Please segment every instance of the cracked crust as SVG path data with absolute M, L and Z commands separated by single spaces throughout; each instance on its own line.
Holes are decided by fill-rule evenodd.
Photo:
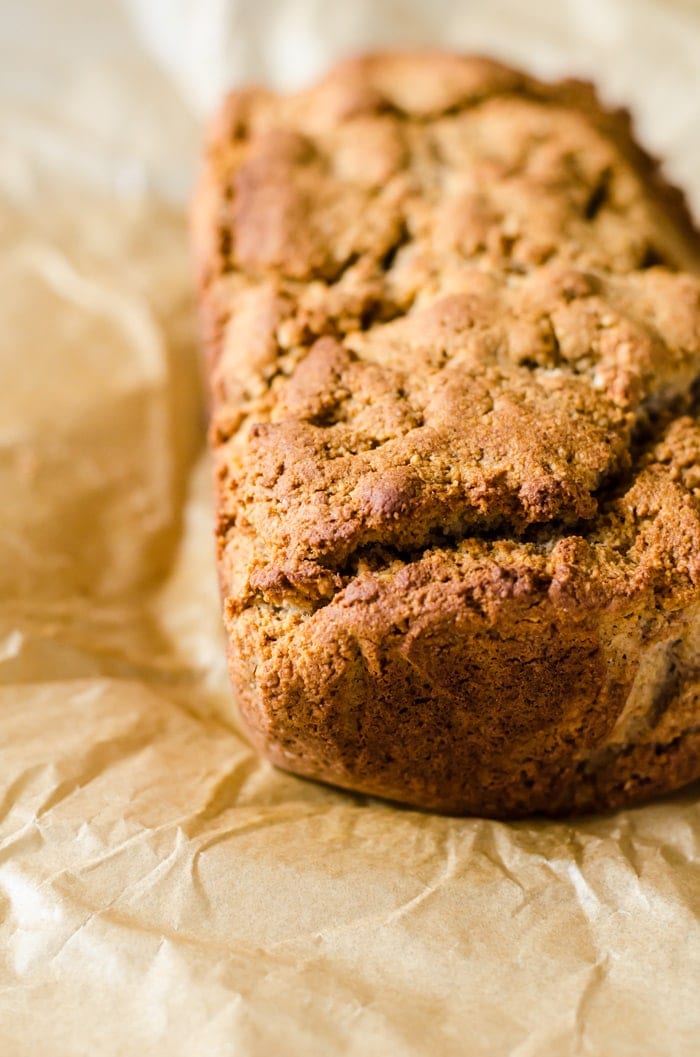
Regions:
M 627 113 L 602 110 L 590 86 L 575 81 L 548 85 L 487 60 L 425 54 L 371 56 L 340 65 L 319 86 L 290 97 L 255 89 L 229 96 L 214 124 L 191 217 L 212 403 L 211 435 L 217 471 L 219 563 L 232 677 L 255 743 L 279 766 L 342 786 L 440 810 L 498 815 L 569 812 L 617 806 L 680 786 L 700 775 L 700 433 L 696 385 L 700 372 L 700 243 L 679 192 L 664 183 L 653 161 L 633 142 Z

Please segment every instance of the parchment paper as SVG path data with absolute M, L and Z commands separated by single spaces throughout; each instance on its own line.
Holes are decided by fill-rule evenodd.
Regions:
M 337 54 L 372 44 L 440 43 L 496 53 L 546 74 L 577 72 L 597 76 L 608 99 L 632 103 L 645 141 L 669 156 L 669 168 L 700 204 L 700 10 L 696 4 L 629 0 L 523 4 L 518 0 L 330 3 L 326 0 L 250 3 L 31 1 L 0 6 L 0 1050 L 3 1057 L 356 1055 L 360 1057 L 590 1055 L 697 1055 L 700 1050 L 700 898 L 698 789 L 635 810 L 570 824 L 489 822 L 435 817 L 336 792 L 274 771 L 256 758 L 237 731 L 225 666 L 213 562 L 212 519 L 184 223 L 184 204 L 198 148 L 201 118 L 226 85 L 258 77 L 286 87 L 310 79 Z

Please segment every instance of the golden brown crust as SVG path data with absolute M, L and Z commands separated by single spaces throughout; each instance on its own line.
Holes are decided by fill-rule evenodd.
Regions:
M 250 730 L 263 750 L 280 766 L 344 786 L 442 810 L 500 815 L 613 807 L 700 776 L 700 471 L 695 386 L 700 370 L 700 243 L 683 202 L 632 138 L 627 114 L 602 110 L 588 84 L 547 85 L 487 60 L 425 54 L 371 56 L 340 66 L 315 88 L 287 98 L 257 89 L 230 96 L 215 122 L 191 220 L 212 396 L 212 441 L 217 462 L 220 568 L 232 674 Z

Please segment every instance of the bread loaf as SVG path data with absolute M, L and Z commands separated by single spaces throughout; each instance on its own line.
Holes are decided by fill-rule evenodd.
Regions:
M 257 88 L 229 96 L 214 123 L 191 213 L 211 403 L 211 442 L 216 466 L 218 558 L 232 679 L 251 737 L 273 762 L 302 776 L 440 811 L 510 817 L 537 812 L 559 814 L 615 807 L 678 787 L 700 776 L 700 429 L 696 383 L 700 373 L 700 242 L 680 193 L 668 185 L 632 137 L 627 113 L 603 109 L 589 84 L 569 81 L 549 85 L 488 60 L 431 54 L 370 56 L 344 63 L 315 87 L 287 97 Z

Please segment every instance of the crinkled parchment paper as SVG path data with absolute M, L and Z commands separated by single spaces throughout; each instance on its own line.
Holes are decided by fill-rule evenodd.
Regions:
M 202 2 L 29 0 L 0 7 L 0 1052 L 5 1057 L 162 1057 L 490 1055 L 697 1055 L 700 1047 L 699 809 L 696 789 L 633 811 L 570 824 L 485 822 L 434 817 L 339 793 L 276 772 L 258 760 L 236 731 L 225 668 L 211 543 L 211 507 L 183 215 L 204 113 L 227 84 L 258 77 L 283 86 L 307 81 L 337 54 L 370 44 L 440 42 L 497 53 L 549 74 L 575 71 L 597 76 L 608 99 L 632 103 L 646 141 L 669 156 L 669 170 L 689 187 L 700 209 L 700 10 L 695 3 L 594 0 L 582 3 L 388 1 Z

